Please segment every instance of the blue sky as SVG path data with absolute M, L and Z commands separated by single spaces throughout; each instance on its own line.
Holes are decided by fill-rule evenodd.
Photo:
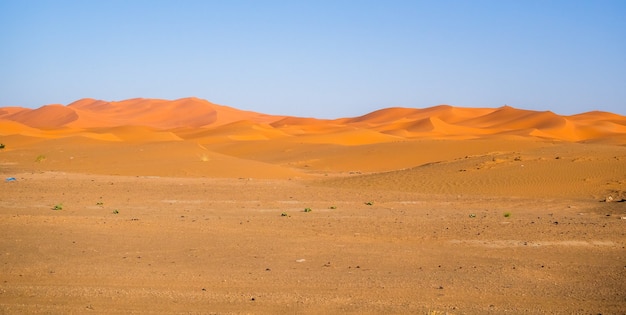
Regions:
M 497 107 L 507 104 L 514 107 L 568 114 L 599 110 L 626 114 L 626 1 L 595 0 L 583 1 L 522 0 L 518 1 L 392 1 L 347 0 L 283 1 L 175 1 L 143 0 L 73 1 L 0 0 L 0 106 L 21 106 L 34 108 L 51 103 L 67 104 L 84 97 L 113 101 L 139 97 L 173 99 L 194 96 L 216 103 L 265 113 L 326 118 L 358 116 L 377 109 L 396 106 L 420 108 L 443 104 L 467 107 Z

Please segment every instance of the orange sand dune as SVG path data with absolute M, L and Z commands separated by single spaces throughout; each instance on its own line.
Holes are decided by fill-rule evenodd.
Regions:
M 20 107 L 3 107 L 5 108 L 0 108 L 0 119 L 4 119 L 7 116 L 13 115 L 19 112 L 28 111 L 30 111 L 30 109 L 28 109 Z
M 59 128 L 65 126 L 77 128 L 108 127 L 127 125 L 137 125 L 163 129 L 182 127 L 196 127 L 221 125 L 245 119 L 261 122 L 269 122 L 281 118 L 274 116 L 239 110 L 225 106 L 218 105 L 196 98 L 186 98 L 172 101 L 153 99 L 133 99 L 117 102 L 108 102 L 90 99 L 82 99 L 67 106 L 55 105 L 48 105 L 34 110 L 10 108 L 1 111 L 3 119 L 12 120 L 35 128 Z
M 34 110 L 24 111 L 20 111 L 11 115 L 6 116 L 5 119 L 16 121 L 34 128 L 47 129 L 55 129 L 66 125 L 78 119 L 78 116 L 76 112 L 70 108 L 60 105 L 47 105 Z
M 257 123 L 246 120 L 239 121 L 215 127 L 203 128 L 177 128 L 168 130 L 184 140 L 193 141 L 200 143 L 216 143 L 238 141 L 269 140 L 272 139 L 278 139 L 289 135 L 280 130 L 274 128 L 270 125 L 265 123 Z
M 407 139 L 447 138 L 452 139 L 473 139 L 487 137 L 506 137 L 513 136 L 576 142 L 595 142 L 623 144 L 626 133 L 626 117 L 611 113 L 597 111 L 568 116 L 561 116 L 548 111 L 543 112 L 518 109 L 508 106 L 497 108 L 464 108 L 442 105 L 422 109 L 404 108 L 386 108 L 355 118 L 342 118 L 332 120 L 268 115 L 214 104 L 198 98 L 185 98 L 174 101 L 138 98 L 115 102 L 87 99 L 77 101 L 67 106 L 49 105 L 36 109 L 9 107 L 0 109 L 0 119 L 17 123 L 27 127 L 22 132 L 16 129 L 18 125 L 5 126 L 12 134 L 19 133 L 30 136 L 53 137 L 65 137 L 79 133 L 94 139 L 155 141 L 193 139 L 198 142 L 267 140 L 285 137 L 294 137 L 302 141 L 314 143 L 355 144 L 377 143 Z M 123 126 L 133 126 L 150 128 L 141 130 Z M 112 131 L 106 128 L 121 127 Z
M 291 117 L 287 117 L 271 123 L 271 126 L 284 131 L 289 134 L 294 135 L 326 134 L 344 130 L 349 125 L 331 120 L 309 118 Z
M 26 135 L 31 136 L 43 136 L 44 132 L 39 129 L 28 126 L 15 121 L 9 120 L 0 120 L 0 135 L 4 136 L 18 134 Z
M 143 126 L 116 126 L 118 127 L 104 128 L 97 128 L 87 129 L 89 134 L 105 134 L 115 136 L 110 140 L 115 140 L 115 138 L 122 141 L 143 142 L 176 141 L 183 140 L 172 132 L 159 130 L 154 128 Z
M 373 126 L 387 125 L 391 122 L 396 122 L 419 121 L 435 117 L 449 124 L 455 124 L 461 121 L 488 114 L 496 109 L 484 108 L 460 108 L 447 105 L 439 105 L 432 107 L 423 109 L 401 108 L 398 107 L 379 110 L 359 117 L 340 120 L 346 123 L 357 124 L 361 123 L 366 125 Z
M 567 118 L 574 121 L 610 121 L 624 125 L 626 125 L 626 117 L 618 115 L 613 113 L 598 111 L 592 111 L 588 112 L 569 116 Z
M 258 178 L 286 178 L 303 176 L 300 172 L 291 168 L 223 154 L 209 150 L 205 147 L 190 141 L 168 141 L 164 139 L 141 141 L 134 139 L 123 141 L 110 141 L 81 136 L 74 136 L 33 142 L 29 145 L 15 148 L 9 147 L 6 152 L 2 152 L 0 163 L 8 160 L 17 171 L 58 171 L 74 173 L 143 176 L 193 177 Z

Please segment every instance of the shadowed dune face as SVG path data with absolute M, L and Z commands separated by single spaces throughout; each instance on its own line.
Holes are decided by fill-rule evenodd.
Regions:
M 63 127 L 77 120 L 79 116 L 75 111 L 68 107 L 60 105 L 47 105 L 34 110 L 25 110 L 12 114 L 7 115 L 5 119 L 21 123 L 30 127 L 44 129 L 54 129 Z

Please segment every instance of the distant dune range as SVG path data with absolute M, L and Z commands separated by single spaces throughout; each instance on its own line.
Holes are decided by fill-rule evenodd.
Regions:
M 0 108 L 0 142 L 7 146 L 0 153 L 0 172 L 7 173 L 41 171 L 57 171 L 92 174 L 145 176 L 259 178 L 317 178 L 334 187 L 386 189 L 442 194 L 476 194 L 542 196 L 581 196 L 599 198 L 609 193 L 626 198 L 626 117 L 611 113 L 595 111 L 565 117 L 548 111 L 542 112 L 518 109 L 507 106 L 496 108 L 464 108 L 442 105 L 423 109 L 389 108 L 352 118 L 322 119 L 269 115 L 214 104 L 198 98 L 185 98 L 172 101 L 153 99 L 133 99 L 117 102 L 83 99 L 68 105 L 49 105 L 36 109 L 13 107 Z
M 109 102 L 91 99 L 83 99 L 68 105 L 48 105 L 35 109 L 12 107 L 0 108 L 0 136 L 23 135 L 34 137 L 55 138 L 71 136 L 83 136 L 104 140 L 121 141 L 135 139 L 161 141 L 197 139 L 202 138 L 226 138 L 230 140 L 256 140 L 286 137 L 299 137 L 306 142 L 343 144 L 348 145 L 396 141 L 404 139 L 471 139 L 500 136 L 529 137 L 577 142 L 597 142 L 617 144 L 626 144 L 626 117 L 610 113 L 597 111 L 569 116 L 561 116 L 549 111 L 542 112 L 518 109 L 507 106 L 496 108 L 462 108 L 445 105 L 422 109 L 402 108 L 386 108 L 359 117 L 330 120 L 269 115 L 214 104 L 198 98 L 186 98 L 172 101 L 153 99 L 133 99 L 117 102 Z

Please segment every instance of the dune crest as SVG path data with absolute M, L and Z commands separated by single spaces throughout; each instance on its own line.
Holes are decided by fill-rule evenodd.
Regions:
M 461 139 L 472 139 L 490 137 L 514 136 L 575 142 L 597 142 L 619 144 L 626 144 L 626 117 L 612 113 L 595 111 L 568 116 L 562 116 L 549 111 L 533 111 L 504 106 L 497 108 L 465 108 L 443 105 L 420 109 L 398 107 L 381 109 L 358 117 L 333 119 L 334 120 L 270 115 L 215 104 L 202 99 L 192 97 L 175 100 L 137 98 L 112 102 L 87 98 L 76 101 L 66 106 L 55 104 L 33 109 L 10 107 L 0 108 L 0 122 L 5 122 L 0 134 L 22 134 L 31 136 L 54 137 L 70 136 L 74 133 L 87 133 L 101 139 L 126 139 L 153 141 L 193 139 L 207 141 L 215 137 L 225 140 L 248 141 L 267 140 L 289 137 L 297 137 L 315 143 L 357 144 L 396 141 L 400 139 L 440 138 Z M 139 135 L 132 135 L 139 129 L 128 126 L 143 127 Z M 106 133 L 105 137 L 97 137 L 97 133 Z M 17 126 L 25 126 L 22 133 Z

